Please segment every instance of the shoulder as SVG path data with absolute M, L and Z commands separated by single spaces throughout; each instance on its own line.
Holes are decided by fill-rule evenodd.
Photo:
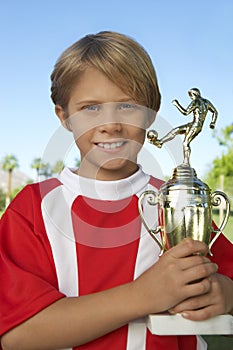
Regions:
M 38 210 L 41 206 L 41 202 L 45 195 L 61 184 L 61 183 L 57 178 L 53 178 L 40 182 L 26 185 L 16 196 L 9 205 L 5 213 L 12 213 L 12 212 L 20 214 L 24 216 L 32 216 L 34 212 Z
M 41 182 L 26 185 L 22 190 L 15 198 L 12 202 L 12 204 L 15 202 L 21 201 L 22 199 L 28 197 L 28 196 L 33 197 L 41 198 L 41 199 L 49 192 L 58 186 L 62 185 L 61 184 L 61 182 L 56 178 L 52 178 Z

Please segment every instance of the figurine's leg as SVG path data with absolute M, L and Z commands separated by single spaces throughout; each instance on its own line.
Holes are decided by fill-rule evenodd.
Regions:
M 162 145 L 167 142 L 173 139 L 179 134 L 184 134 L 186 130 L 187 126 L 188 125 L 183 125 L 178 127 L 177 127 L 173 129 L 163 137 L 159 140 L 158 140 L 161 144 Z
M 190 159 L 191 149 L 189 145 L 190 144 L 187 144 L 183 143 L 183 148 L 184 160 L 184 164 L 189 165 L 190 165 Z
M 180 126 L 173 129 L 163 137 L 160 139 L 158 139 L 158 133 L 154 130 L 149 130 L 148 134 L 147 135 L 149 142 L 153 144 L 159 148 L 161 148 L 164 143 L 169 141 L 179 134 L 184 134 L 189 124 L 185 124 L 185 125 Z
M 190 144 L 193 139 L 200 133 L 201 129 L 200 127 L 194 126 L 196 127 L 192 126 L 191 127 L 187 129 L 187 132 L 185 136 L 183 144 L 184 162 L 185 164 L 190 165 L 190 157 L 191 151 Z

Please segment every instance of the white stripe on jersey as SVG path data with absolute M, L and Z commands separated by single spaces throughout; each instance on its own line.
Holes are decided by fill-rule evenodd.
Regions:
M 134 279 L 138 278 L 138 277 L 158 260 L 158 256 L 160 251 L 158 246 L 148 233 L 145 230 L 144 226 L 142 224 L 141 233 L 141 237 L 139 245 L 134 274 Z M 142 350 L 146 349 L 146 335 L 147 329 L 145 319 L 140 319 L 129 323 L 128 331 L 128 335 L 127 350 L 133 350 L 138 349 Z
M 57 187 L 48 193 L 43 199 L 41 204 L 42 208 L 42 214 L 48 238 L 52 249 L 53 257 L 56 269 L 58 281 L 59 291 L 70 297 L 78 295 L 78 270 L 75 239 L 72 224 L 71 211 L 71 207 L 76 195 L 69 191 L 63 185 Z

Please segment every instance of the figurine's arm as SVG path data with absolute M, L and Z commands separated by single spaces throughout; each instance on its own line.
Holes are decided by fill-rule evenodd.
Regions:
M 211 102 L 210 101 L 208 107 L 209 111 L 213 112 L 212 113 L 212 119 L 210 124 L 210 128 L 214 129 L 215 128 L 215 124 L 217 119 L 218 113 L 215 107 L 213 106 Z
M 189 115 L 195 108 L 195 106 L 193 102 L 191 103 L 190 104 L 187 108 L 186 110 L 179 102 L 177 102 L 179 101 L 175 99 L 175 100 L 172 101 L 173 105 L 177 107 L 177 108 L 181 113 L 185 115 Z

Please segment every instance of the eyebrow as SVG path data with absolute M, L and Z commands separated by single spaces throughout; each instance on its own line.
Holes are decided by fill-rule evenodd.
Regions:
M 104 102 L 99 101 L 101 100 L 93 100 L 89 99 L 80 101 L 74 104 L 77 106 L 79 106 L 89 104 L 94 104 L 92 105 L 96 104 L 111 103 L 128 102 L 134 102 L 135 104 L 135 100 L 130 97 L 123 97 L 125 98 L 120 98 L 116 100 L 112 101 Z

